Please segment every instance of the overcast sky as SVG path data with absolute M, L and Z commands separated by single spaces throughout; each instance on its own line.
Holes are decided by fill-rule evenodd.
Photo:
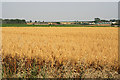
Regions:
M 120 1 L 120 0 L 0 0 L 3 2 L 116 2 Z
M 81 21 L 82 20 L 94 20 L 94 18 L 98 17 L 102 19 L 117 19 L 118 17 L 118 2 L 113 2 L 119 0 L 109 0 L 110 2 L 94 2 L 95 0 L 92 0 L 93 2 L 29 2 L 31 1 L 27 2 L 14 2 L 16 0 L 11 0 L 12 2 L 8 2 L 7 0 L 3 0 L 2 5 L 2 17 L 5 18 L 17 18 L 29 20 L 37 20 L 44 21 L 64 21 L 68 20 L 70 21 L 77 20 Z M 26 1 L 28 0 L 23 0 Z M 84 0 L 87 1 L 89 0 Z M 32 1 L 34 0 L 31 0 Z
M 2 18 L 2 3 L 0 1 L 0 18 Z

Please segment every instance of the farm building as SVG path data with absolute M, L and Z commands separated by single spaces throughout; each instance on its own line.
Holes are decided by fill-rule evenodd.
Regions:
M 75 24 L 75 22 L 60 22 L 60 24 L 64 24 L 68 25 L 71 24 Z
M 27 23 L 27 25 L 33 25 L 34 23 L 32 21 L 31 23 Z
M 38 23 L 34 23 L 34 25 L 49 25 L 48 22 L 40 22 Z
M 27 23 L 27 25 L 49 25 L 48 22 L 41 22 L 37 23 L 31 22 L 32 23 Z

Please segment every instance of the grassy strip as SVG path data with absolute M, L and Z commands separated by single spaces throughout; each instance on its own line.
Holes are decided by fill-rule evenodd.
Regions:
M 2 27 L 112 27 L 110 26 L 96 26 L 92 25 L 94 26 L 88 25 L 32 25 L 20 24 L 2 24 Z

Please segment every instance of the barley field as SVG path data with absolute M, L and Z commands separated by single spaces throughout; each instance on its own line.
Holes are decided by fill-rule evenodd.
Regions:
M 119 74 L 117 73 L 118 65 L 118 28 L 112 27 L 3 27 L 2 30 L 2 60 L 3 78 L 14 78 L 18 77 L 31 78 L 71 78 L 99 78 L 97 77 L 106 78 L 111 78 L 115 77 L 115 75 Z

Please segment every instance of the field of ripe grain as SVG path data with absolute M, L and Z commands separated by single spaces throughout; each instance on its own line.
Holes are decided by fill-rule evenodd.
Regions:
M 94 69 L 100 71 L 101 71 L 107 68 L 107 69 L 117 71 L 118 65 L 118 28 L 110 27 L 59 27 L 9 27 L 5 27 L 3 28 L 2 29 L 2 47 L 3 67 L 3 73 L 4 71 L 3 77 L 54 77 L 67 77 L 65 78 L 72 77 L 84 77 L 86 76 L 82 74 L 87 74 L 87 70 L 92 68 L 92 70 Z M 109 75 L 108 73 L 107 78 Z

